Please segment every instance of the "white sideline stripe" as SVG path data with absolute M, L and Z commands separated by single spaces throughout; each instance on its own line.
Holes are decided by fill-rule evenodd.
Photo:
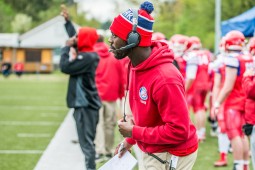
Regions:
M 46 138 L 52 136 L 50 134 L 44 133 L 40 134 L 30 133 L 18 133 L 17 136 L 20 137 L 29 138 L 27 137 L 36 138 Z
M 40 96 L 40 98 L 39 98 L 35 96 L 31 97 L 23 96 L 16 96 L 16 94 L 14 99 L 13 96 L 0 96 L 0 101 L 1 99 L 5 99 L 20 100 L 28 100 L 26 101 L 31 100 L 38 100 L 36 101 L 48 100 L 48 96 Z
M 32 121 L 34 122 L 28 121 L 0 121 L 0 125 L 16 126 L 53 126 L 61 124 L 57 122 L 52 122 L 36 121 Z
M 5 106 L 0 106 L 0 110 L 1 108 L 10 110 L 11 109 L 26 110 L 66 110 L 66 107 L 64 106 L 15 106 L 3 105 Z
M 75 122 L 73 116 L 73 109 L 70 109 L 66 117 L 55 134 L 49 145 L 47 147 L 37 164 L 33 170 L 85 170 L 85 160 L 79 144 L 75 144 L 71 142 L 72 140 L 77 139 L 78 139 L 76 127 Z
M 44 152 L 41 150 L 0 150 L 0 154 L 41 154 Z
M 41 113 L 41 115 L 39 116 L 44 117 L 60 117 L 60 115 L 56 113 Z

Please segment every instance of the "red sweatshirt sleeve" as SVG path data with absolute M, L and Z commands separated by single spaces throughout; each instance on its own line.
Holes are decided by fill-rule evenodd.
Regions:
M 247 77 L 243 77 L 243 82 L 242 82 L 243 84 L 242 85 L 245 92 L 247 96 L 247 98 L 254 100 L 255 100 L 255 78 L 254 78 L 251 76 L 245 76 Z
M 136 141 L 132 138 L 125 138 L 126 141 L 131 145 L 135 145 L 136 143 Z
M 180 84 L 181 85 L 173 84 L 165 84 L 160 87 L 160 89 L 153 94 L 153 98 L 158 108 L 161 118 L 164 123 L 164 125 L 153 127 L 146 127 L 134 126 L 132 133 L 135 140 L 150 144 L 178 144 L 183 142 L 187 140 L 189 135 L 190 120 L 186 100 L 184 94 L 184 87 Z

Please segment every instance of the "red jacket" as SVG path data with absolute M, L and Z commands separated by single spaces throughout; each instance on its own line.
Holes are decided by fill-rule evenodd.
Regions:
M 119 98 L 120 100 L 124 95 L 125 82 L 124 69 L 123 65 L 116 59 L 115 58 L 112 53 L 108 52 L 109 48 L 104 42 L 100 42 L 95 44 L 94 48 L 97 52 L 100 57 L 100 59 L 96 72 L 96 85 L 98 89 L 99 95 L 102 101 L 115 101 Z
M 167 152 L 179 156 L 185 156 L 197 150 L 198 145 L 198 141 L 195 128 L 190 119 L 187 105 L 185 97 L 185 89 L 183 76 L 173 64 L 173 56 L 172 52 L 165 43 L 159 42 L 153 42 L 152 47 L 152 52 L 150 57 L 136 67 L 131 67 L 129 90 L 130 95 L 129 100 L 134 119 L 135 125 L 132 132 L 132 138 L 128 138 L 126 139 L 128 143 L 133 144 L 136 142 L 142 151 L 154 153 L 163 152 Z
M 123 72 L 124 77 L 125 87 L 127 85 L 128 73 L 128 68 L 129 70 L 128 66 L 129 68 L 130 59 L 127 57 L 124 58 L 120 60 L 119 60 L 122 64 L 122 65 L 124 68 L 124 74 Z M 125 88 L 126 90 L 126 87 Z
M 251 76 L 246 76 L 248 77 L 243 77 L 242 85 L 244 90 L 246 94 L 245 109 L 245 118 L 246 122 L 250 124 L 255 125 L 255 78 Z

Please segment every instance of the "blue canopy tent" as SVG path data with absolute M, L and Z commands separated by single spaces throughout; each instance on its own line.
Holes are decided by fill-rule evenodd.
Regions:
M 222 36 L 226 35 L 229 31 L 234 30 L 238 30 L 242 32 L 245 36 L 246 37 L 250 37 L 255 36 L 255 7 L 254 7 L 249 10 L 239 15 L 228 20 L 222 22 L 221 25 L 221 30 Z

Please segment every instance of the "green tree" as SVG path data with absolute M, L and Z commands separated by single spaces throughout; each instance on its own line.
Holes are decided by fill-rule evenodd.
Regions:
M 14 11 L 12 10 L 11 6 L 7 4 L 1 0 L 0 1 L 0 22 L 1 20 L 0 29 L 0 33 L 5 32 L 11 32 L 11 28 L 10 23 L 12 20 L 12 16 L 14 15 Z
M 37 13 L 38 15 L 38 12 L 47 10 L 51 5 L 57 3 L 55 2 L 60 2 L 60 0 L 39 0 L 41 1 L 35 0 L 18 0 L 20 1 L 14 0 L 4 0 L 5 3 L 11 5 L 12 8 L 19 13 L 23 13 L 28 15 L 32 17 L 34 20 L 38 20 L 39 19 Z
M 215 0 L 210 0 L 206 1 L 202 0 L 174 0 L 161 2 L 156 3 L 156 14 L 155 19 L 154 30 L 159 31 L 165 34 L 168 38 L 175 34 L 182 34 L 190 36 L 197 36 L 202 40 L 203 46 L 213 51 L 214 46 L 215 24 Z M 221 15 L 222 20 L 225 20 L 240 14 L 245 11 L 255 6 L 255 1 L 253 0 L 231 1 L 233 0 L 222 0 L 222 11 Z
M 220 1 L 222 2 L 222 20 L 226 20 L 242 13 L 255 6 L 255 1 L 253 0 L 243 0 L 239 1 L 225 0 Z
M 203 46 L 212 50 L 214 46 L 215 4 L 215 0 L 207 0 L 209 1 L 201 0 L 150 0 L 153 2 L 155 9 L 152 15 L 155 18 L 154 31 L 163 32 L 168 39 L 175 34 L 184 34 L 190 36 L 196 35 L 201 39 Z M 11 25 L 12 17 L 19 13 L 23 13 L 32 18 L 32 28 L 60 14 L 60 6 L 62 3 L 66 3 L 73 21 L 82 26 L 91 26 L 97 28 L 108 28 L 111 22 L 101 23 L 95 19 L 89 20 L 86 19 L 86 13 L 77 14 L 77 4 L 72 0 L 18 0 L 0 0 L 0 17 L 1 23 L 0 28 L 0 32 L 11 32 Z M 222 4 L 222 10 L 221 19 L 225 20 L 240 14 L 245 11 L 255 6 L 255 0 L 241 0 L 237 1 L 229 0 L 221 0 Z M 145 0 L 130 0 L 129 3 L 138 7 Z M 114 0 L 116 7 L 116 11 L 118 11 L 118 0 Z
M 14 32 L 23 33 L 27 31 L 31 28 L 32 24 L 32 18 L 25 14 L 19 13 L 15 16 L 15 18 L 11 23 L 13 33 Z

